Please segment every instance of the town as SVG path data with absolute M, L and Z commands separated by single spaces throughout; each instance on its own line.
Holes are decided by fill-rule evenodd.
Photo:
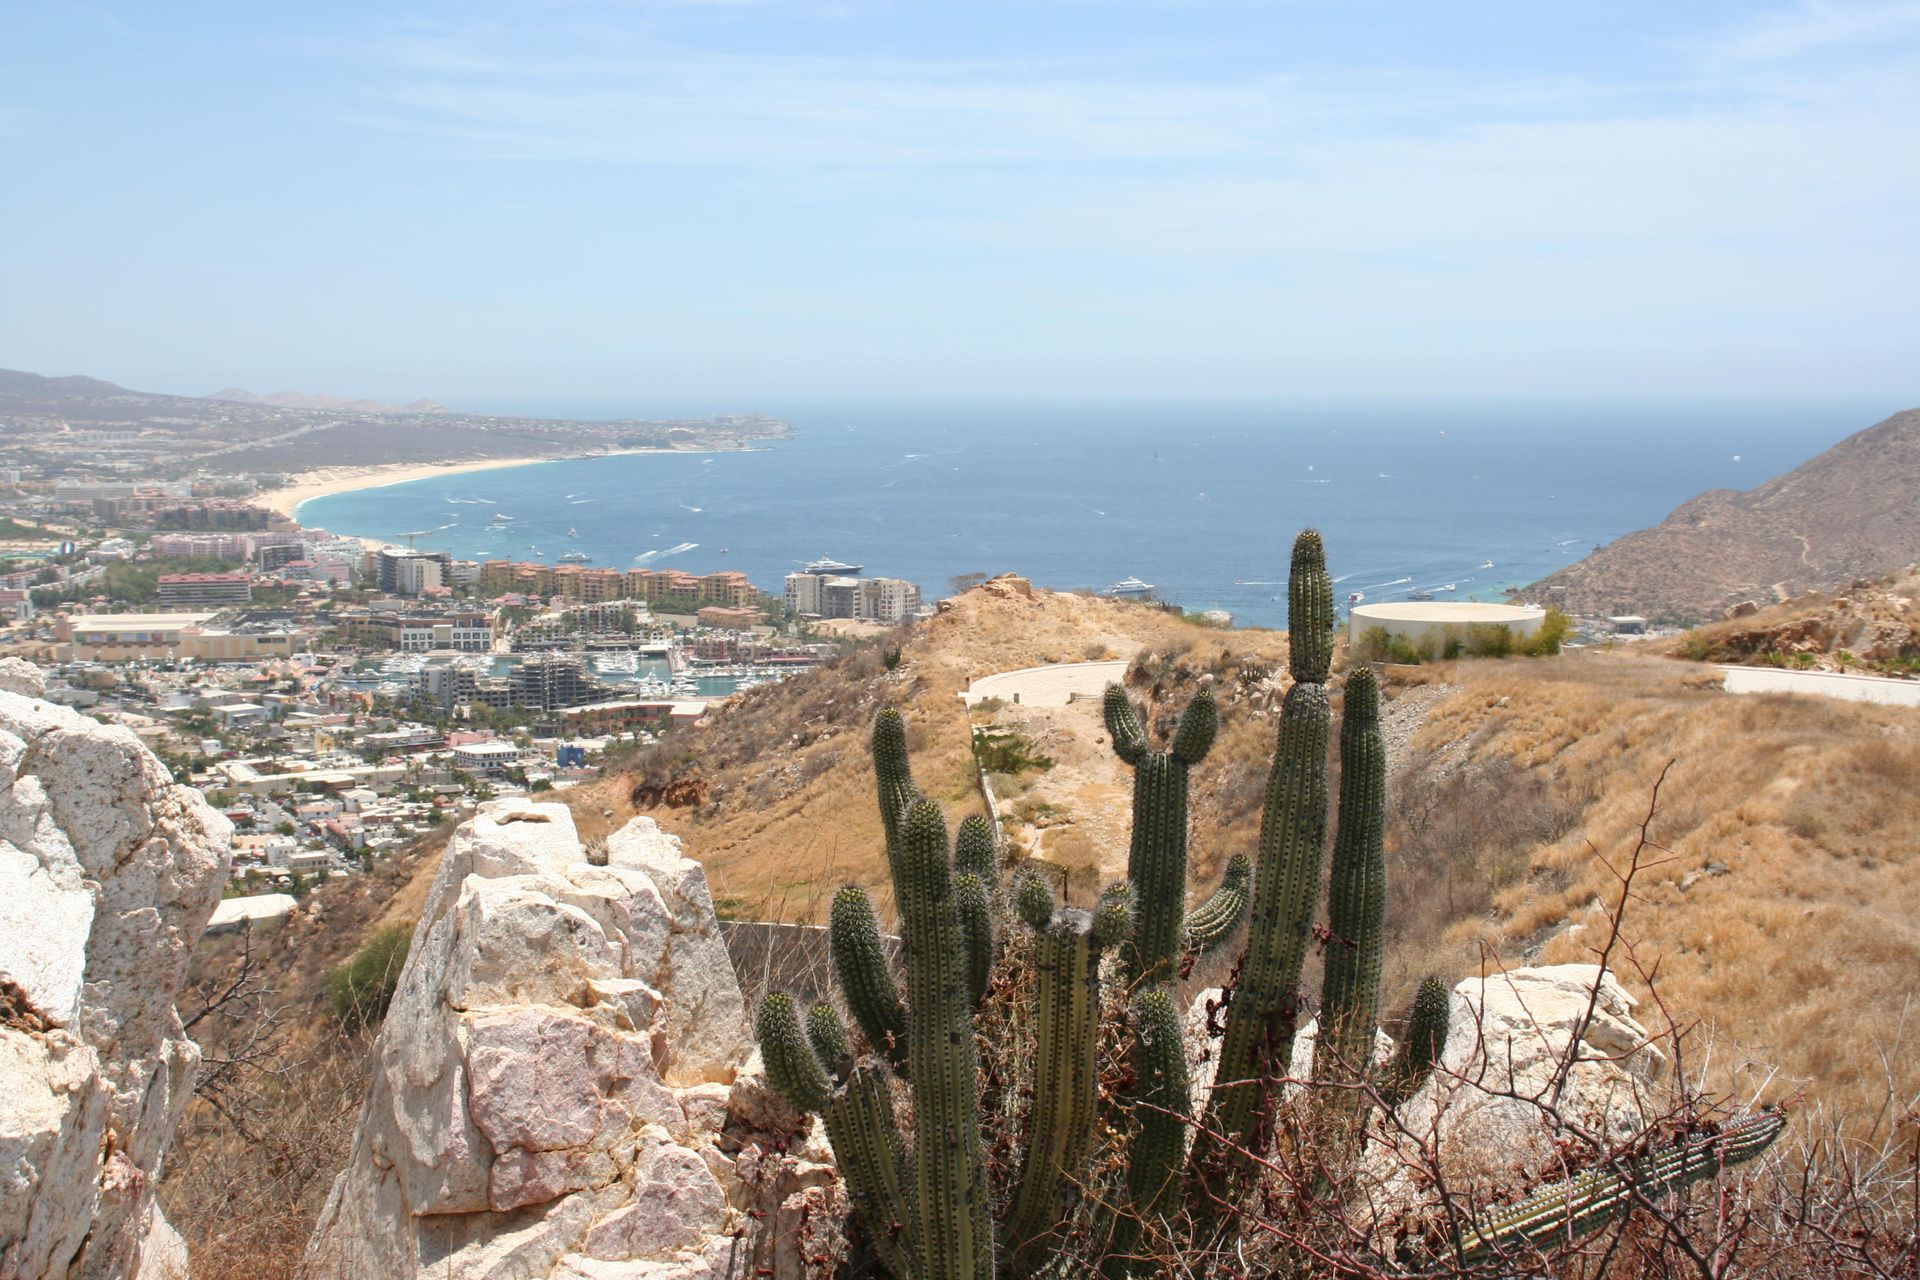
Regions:
M 831 561 L 810 565 L 769 593 L 739 573 L 455 559 L 442 551 L 368 543 L 301 526 L 254 500 L 257 483 L 246 475 L 204 475 L 157 482 L 0 469 L 0 652 L 47 668 L 50 698 L 135 731 L 182 781 L 198 786 L 234 824 L 230 877 L 213 929 L 284 915 L 322 880 L 370 871 L 376 859 L 496 796 L 567 788 L 596 776 L 606 760 L 697 723 L 722 700 L 812 666 L 925 612 L 918 586 Z

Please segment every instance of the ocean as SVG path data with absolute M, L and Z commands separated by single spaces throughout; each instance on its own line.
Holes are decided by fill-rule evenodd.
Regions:
M 302 524 L 391 541 L 418 530 L 417 545 L 472 559 L 549 560 L 578 549 L 597 567 L 672 567 L 698 573 L 735 568 L 772 593 L 805 561 L 825 557 L 862 565 L 868 574 L 909 579 L 937 599 L 958 574 L 1017 572 L 1046 587 L 1102 589 L 1133 576 L 1188 609 L 1226 609 L 1239 625 L 1282 626 L 1289 544 L 1303 526 L 1324 531 L 1340 600 L 1358 590 L 1371 602 L 1454 586 L 1438 598 L 1500 600 L 1503 588 L 1533 581 L 1623 534 L 1658 522 L 1675 506 L 1709 487 L 1752 488 L 1885 416 L 1870 406 L 1835 404 L 1562 404 L 1311 406 L 1280 404 L 863 404 L 749 405 L 792 422 L 798 434 L 750 452 L 657 454 L 565 461 L 418 481 L 313 499 L 299 509 Z M 556 416 L 666 416 L 680 405 L 511 405 Z

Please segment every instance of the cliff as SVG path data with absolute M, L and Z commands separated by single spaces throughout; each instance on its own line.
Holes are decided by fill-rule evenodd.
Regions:
M 1852 436 L 1799 467 L 1749 491 L 1711 490 L 1685 503 L 1655 527 L 1627 535 L 1525 589 L 1523 598 L 1585 615 L 1635 613 L 1697 621 L 1712 618 L 1744 600 L 1767 602 L 1840 587 L 1858 578 L 1883 576 L 1920 556 L 1920 422 L 1920 409 L 1904 411 Z
M 155 1203 L 154 1193 L 176 1125 L 191 1095 L 200 1050 L 185 1035 L 174 1003 L 191 953 L 216 902 L 224 877 L 230 826 L 195 790 L 175 785 L 163 765 L 124 728 L 108 727 L 41 700 L 40 673 L 12 659 L 0 663 L 0 1015 L 0 1275 L 81 1280 L 167 1280 L 185 1275 L 186 1251 Z

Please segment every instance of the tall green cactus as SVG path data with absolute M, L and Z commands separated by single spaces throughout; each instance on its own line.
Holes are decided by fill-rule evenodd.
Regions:
M 860 1056 L 832 1005 L 816 1004 L 804 1018 L 788 996 L 767 996 L 758 1023 L 770 1082 L 794 1104 L 820 1114 L 876 1258 L 896 1280 L 964 1280 L 1101 1273 L 1113 1280 L 1158 1274 L 1166 1257 L 1211 1249 L 1255 1153 L 1269 1143 L 1281 1105 L 1295 1107 L 1288 1129 L 1358 1140 L 1369 1101 L 1394 1108 L 1418 1090 L 1447 1043 L 1450 992 L 1436 977 L 1420 985 L 1409 1026 L 1391 1063 L 1371 1063 L 1379 1015 L 1385 893 L 1385 765 L 1376 677 L 1362 668 L 1346 678 L 1338 826 L 1333 848 L 1314 1082 L 1299 1106 L 1279 1096 L 1304 1004 L 1299 983 L 1314 929 L 1326 847 L 1333 595 L 1317 533 L 1296 540 L 1289 590 L 1292 671 L 1266 791 L 1257 860 L 1232 859 L 1214 896 L 1187 913 L 1188 771 L 1206 757 L 1218 730 L 1218 708 L 1205 692 L 1187 706 L 1168 750 L 1156 752 L 1124 691 L 1110 688 L 1103 708 L 1114 751 L 1136 771 L 1129 875 L 1086 910 L 1064 905 L 1031 863 L 1003 890 L 995 827 L 980 815 L 963 820 L 951 848 L 941 810 L 914 786 L 903 719 L 890 709 L 876 717 L 872 742 L 877 790 L 904 946 L 905 999 L 869 897 L 852 886 L 835 896 L 830 923 L 831 952 L 845 1002 L 869 1045 L 913 1091 L 911 1144 L 895 1122 L 888 1069 Z M 1471 1225 L 1451 1245 L 1456 1261 L 1479 1262 L 1596 1226 L 1634 1203 L 1756 1154 L 1777 1136 L 1781 1122 L 1768 1115 L 1576 1178 Z M 1190 1089 L 1177 982 L 1191 958 L 1236 936 L 1248 925 L 1206 1116 L 1189 1147 Z M 1030 1026 L 1031 1045 L 1010 1047 L 1015 1092 L 1029 1095 L 1017 1172 L 996 1196 L 986 1163 L 975 1018 L 984 1007 L 993 1036 Z M 1100 1107 L 1102 958 L 1118 948 L 1118 989 L 1127 994 L 1126 1056 L 1109 1082 L 1116 1107 Z M 999 972 L 1006 915 L 1030 930 L 1031 1013 L 1006 1018 Z M 997 1234 L 990 1206 L 1004 1200 L 1005 1223 Z M 1337 1176 L 1314 1189 L 1340 1194 Z

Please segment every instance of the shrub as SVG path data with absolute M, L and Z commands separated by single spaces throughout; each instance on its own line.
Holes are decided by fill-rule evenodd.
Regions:
M 1055 759 L 1039 754 L 1032 741 L 1016 731 L 976 728 L 973 735 L 973 748 L 976 761 L 980 768 L 990 774 L 1018 775 L 1029 770 L 1046 770 L 1054 767 Z
M 332 1016 L 344 1026 L 351 1029 L 366 1028 L 382 1019 L 391 1001 L 409 951 L 412 931 L 412 925 L 393 925 L 379 929 L 366 938 L 350 960 L 330 971 L 327 979 L 328 1005 Z

